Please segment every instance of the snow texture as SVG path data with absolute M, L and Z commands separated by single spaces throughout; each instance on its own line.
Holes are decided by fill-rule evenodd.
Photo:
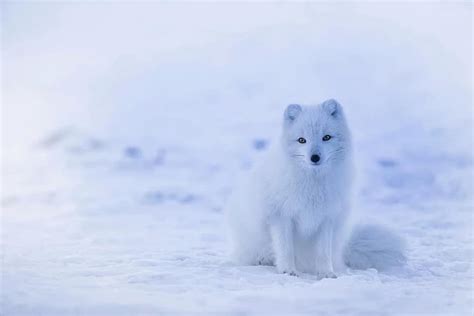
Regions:
M 472 3 L 221 3 L 88 2 L 0 3 L 2 39 L 2 74 L 1 315 L 124 315 L 204 312 L 209 313 L 242 314 L 473 315 L 473 256 Z M 357 172 L 354 208 L 357 223 L 387 225 L 406 241 L 407 261 L 404 267 L 389 271 L 363 270 L 364 258 L 336 279 L 317 280 L 309 274 L 296 277 L 279 274 L 270 266 L 237 266 L 229 260 L 222 208 L 240 176 L 254 164 L 280 131 L 283 110 L 290 103 L 316 103 L 334 97 L 343 105 L 353 133 Z

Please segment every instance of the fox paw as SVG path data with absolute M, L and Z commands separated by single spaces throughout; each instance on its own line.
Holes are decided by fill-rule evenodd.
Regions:
M 298 277 L 299 275 L 299 273 L 294 269 L 285 269 L 278 271 L 283 274 L 288 274 L 286 275 L 294 276 Z
M 287 274 L 288 274 L 288 275 L 297 277 L 300 275 L 295 271 L 285 271 L 282 273 Z
M 333 279 L 337 278 L 337 276 L 334 272 L 330 271 L 327 271 L 323 272 L 317 272 L 316 275 L 318 280 L 320 280 L 326 278 L 333 278 Z
M 258 259 L 257 264 L 260 265 L 269 266 L 273 265 L 273 261 L 271 259 L 263 257 L 262 257 Z

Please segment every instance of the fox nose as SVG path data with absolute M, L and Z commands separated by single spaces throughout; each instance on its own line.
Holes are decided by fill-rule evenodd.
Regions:
M 311 157 L 311 161 L 314 163 L 316 163 L 320 160 L 320 156 L 318 155 L 312 155 Z

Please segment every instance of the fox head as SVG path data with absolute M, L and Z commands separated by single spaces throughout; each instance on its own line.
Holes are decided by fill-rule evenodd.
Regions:
M 295 104 L 291 104 L 285 109 L 282 137 L 282 141 L 283 149 L 290 161 L 300 168 L 305 168 L 316 171 L 328 170 L 330 166 L 346 161 L 351 152 L 351 137 L 341 105 L 336 100 L 330 99 L 318 105 L 312 106 L 306 106 Z

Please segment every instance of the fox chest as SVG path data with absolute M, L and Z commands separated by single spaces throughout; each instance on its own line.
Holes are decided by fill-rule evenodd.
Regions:
M 303 235 L 308 235 L 313 233 L 317 231 L 322 222 L 326 221 L 330 216 L 331 210 L 331 206 L 328 200 L 322 198 L 316 199 L 308 198 L 304 202 L 303 200 L 299 206 L 294 209 L 291 215 L 295 226 L 295 229 Z
M 277 207 L 279 210 L 280 216 L 288 218 L 292 220 L 297 231 L 304 235 L 312 234 L 317 231 L 321 223 L 331 218 L 336 213 L 337 205 L 332 196 L 321 190 L 312 190 L 304 191 L 302 190 L 298 192 L 288 192 L 288 195 L 281 195 L 280 203 Z

